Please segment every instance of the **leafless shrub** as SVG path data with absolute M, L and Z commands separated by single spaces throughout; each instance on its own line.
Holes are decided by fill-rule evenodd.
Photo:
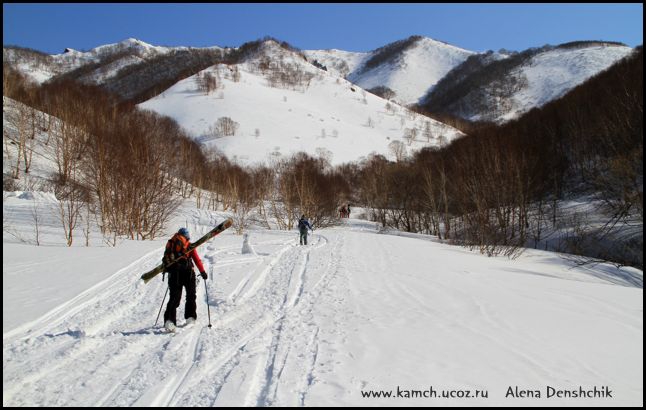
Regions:
M 234 136 L 239 127 L 239 123 L 235 122 L 235 121 L 228 117 L 220 117 L 215 123 L 209 130 L 209 133 L 213 135 L 218 137 L 229 136 Z

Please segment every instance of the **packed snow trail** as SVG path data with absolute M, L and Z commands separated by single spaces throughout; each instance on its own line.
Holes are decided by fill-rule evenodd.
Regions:
M 616 278 L 609 267 L 574 268 L 554 254 L 532 251 L 514 261 L 503 258 L 487 258 L 461 248 L 435 243 L 428 238 L 377 234 L 371 224 L 350 220 L 343 227 L 316 231 L 309 246 L 299 246 L 296 232 L 261 231 L 254 234 L 257 255 L 240 255 L 241 237 L 225 234 L 201 248 L 200 254 L 211 277 L 207 280 L 213 328 L 208 329 L 203 280 L 198 287 L 198 319 L 195 325 L 183 328 L 183 300 L 178 311 L 178 332 L 172 335 L 153 325 L 167 283 L 157 278 L 145 286 L 138 276 L 159 262 L 162 250 L 150 253 L 28 326 L 3 334 L 3 406 L 273 406 L 484 404 L 614 405 L 643 403 L 643 308 L 642 289 Z M 542 390 L 547 385 L 563 389 L 609 385 L 613 399 L 505 399 L 508 386 Z M 362 392 L 402 389 L 487 390 L 488 399 L 364 398 Z
M 200 380 L 207 376 L 218 376 L 249 342 L 275 330 L 276 323 L 286 323 L 286 311 L 302 300 L 303 278 L 310 251 L 327 246 L 327 239 L 317 234 L 313 247 L 298 247 L 292 233 L 280 234 L 279 248 L 259 263 L 258 258 L 222 259 L 222 266 L 243 265 L 253 268 L 247 277 L 241 277 L 251 285 L 235 289 L 230 299 L 240 303 L 221 302 L 212 308 L 213 329 L 204 328 L 204 323 L 189 330 L 180 328 L 177 335 L 167 335 L 162 329 L 150 327 L 166 284 L 160 280 L 145 286 L 132 272 L 144 271 L 159 262 L 160 252 L 153 252 L 31 324 L 30 329 L 21 337 L 12 332 L 4 336 L 3 402 L 21 405 L 80 405 L 85 402 L 106 405 L 145 405 L 160 406 L 172 404 L 182 399 L 182 389 L 188 389 L 195 379 Z M 204 256 L 205 262 L 218 258 L 208 247 Z M 199 318 L 206 319 L 204 303 Z M 267 245 L 276 247 L 275 239 Z M 33 393 L 25 394 L 32 387 Z M 262 249 L 263 243 L 255 245 Z

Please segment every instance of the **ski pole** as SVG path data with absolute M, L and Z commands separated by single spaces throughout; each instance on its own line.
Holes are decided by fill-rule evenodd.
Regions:
M 212 327 L 211 323 L 210 314 L 210 307 L 208 297 L 208 292 L 206 279 L 202 278 L 204 279 L 205 286 L 206 300 L 207 304 L 208 320 L 209 322 L 208 327 L 210 328 Z
M 160 307 L 160 309 L 158 313 L 156 321 L 154 326 L 156 326 L 162 309 L 164 304 L 165 299 L 168 292 L 169 288 L 167 287 L 162 303 Z

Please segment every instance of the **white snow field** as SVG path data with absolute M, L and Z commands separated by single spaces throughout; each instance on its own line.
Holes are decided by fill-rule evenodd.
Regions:
M 581 48 L 557 49 L 541 53 L 531 58 L 528 63 L 514 70 L 512 75 L 522 77 L 527 80 L 527 85 L 513 94 L 509 110 L 497 118 L 500 123 L 517 118 L 535 107 L 541 107 L 547 103 L 561 97 L 575 87 L 581 84 L 591 77 L 598 74 L 632 53 L 633 49 L 627 46 L 609 45 L 600 45 Z
M 399 101 L 404 105 L 414 104 L 429 91 L 450 71 L 475 53 L 431 38 L 423 37 L 402 53 L 396 61 L 382 64 L 374 68 L 359 72 L 355 71 L 348 76 L 349 80 L 366 89 L 381 86 L 385 86 L 396 92 L 395 100 Z
M 352 82 L 366 89 L 385 85 L 396 93 L 394 100 L 398 101 L 404 105 L 414 104 L 435 86 L 438 81 L 452 69 L 459 65 L 471 55 L 477 53 L 426 37 L 421 37 L 396 57 L 369 69 L 364 69 L 365 63 L 380 51 L 376 50 L 369 52 L 351 52 L 340 50 L 303 50 L 309 59 L 315 59 L 326 67 L 329 72 L 337 76 L 346 78 Z
M 465 135 L 457 129 L 413 112 L 403 107 L 368 92 L 342 78 L 318 69 L 268 41 L 259 56 L 271 56 L 272 60 L 284 62 L 314 76 L 307 86 L 286 89 L 271 86 L 266 74 L 258 72 L 256 59 L 250 58 L 246 63 L 230 66 L 219 64 L 178 82 L 159 95 L 138 105 L 142 109 L 153 111 L 172 118 L 194 138 L 208 148 L 214 148 L 224 153 L 228 158 L 246 165 L 268 163 L 281 156 L 287 157 L 300 151 L 316 156 L 326 153 L 332 165 L 361 160 L 374 152 L 394 159 L 389 146 L 396 140 L 403 144 L 409 153 L 428 146 L 439 146 Z M 226 116 L 240 125 L 235 135 L 217 136 L 210 131 L 218 119 Z M 197 79 L 205 73 L 220 77 L 220 88 L 208 94 L 198 90 Z M 404 140 L 405 129 L 416 129 L 417 135 L 410 143 Z M 232 81 L 230 71 L 233 67 L 237 68 L 240 75 L 240 81 Z M 427 122 L 433 138 L 423 136 Z
M 167 285 L 159 276 L 146 285 L 138 277 L 160 262 L 165 238 L 137 246 L 125 241 L 116 247 L 83 252 L 83 247 L 15 245 L 5 233 L 3 240 L 3 406 L 366 406 L 505 405 L 593 406 L 641 405 L 643 401 L 643 271 L 602 265 L 576 267 L 555 253 L 528 250 L 516 260 L 489 258 L 459 247 L 442 244 L 430 236 L 379 232 L 372 222 L 346 218 L 341 226 L 313 231 L 309 246 L 299 246 L 296 232 L 250 229 L 250 242 L 257 254 L 241 254 L 242 238 L 229 229 L 198 249 L 210 278 L 197 284 L 198 319 L 191 328 L 184 327 L 183 302 L 178 311 L 178 333 L 168 334 L 155 322 Z M 209 229 L 226 215 L 185 207 L 175 222 L 186 221 L 194 238 Z M 546 397 L 548 386 L 569 391 L 608 389 L 613 397 L 581 398 Z M 542 397 L 506 398 L 508 389 L 538 390 Z M 28 307 L 42 302 L 49 307 L 44 313 Z M 207 292 L 212 328 L 208 328 Z M 373 397 L 391 392 L 392 398 Z M 423 397 L 434 390 L 439 397 Z

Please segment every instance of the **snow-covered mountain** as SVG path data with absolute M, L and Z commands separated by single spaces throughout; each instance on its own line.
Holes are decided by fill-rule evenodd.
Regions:
M 421 105 L 430 111 L 446 113 L 470 120 L 479 120 L 503 122 L 516 118 L 535 107 L 539 107 L 566 94 L 568 91 L 609 67 L 616 62 L 632 53 L 633 49 L 622 44 L 603 42 L 575 42 L 554 47 L 548 46 L 509 55 L 493 53 L 472 56 L 445 76 L 431 92 L 423 98 Z
M 395 140 L 410 150 L 447 143 L 463 134 L 457 130 L 370 93 L 340 77 L 312 65 L 298 53 L 285 49 L 272 41 L 268 41 L 238 64 L 228 65 L 220 64 L 180 81 L 161 94 L 141 104 L 141 108 L 148 109 L 173 118 L 194 137 L 243 163 L 267 162 L 277 156 L 302 151 L 315 155 L 325 155 L 334 164 L 357 160 L 374 152 L 393 158 L 390 146 Z M 229 118 L 239 125 L 234 135 L 218 135 L 215 129 L 218 118 Z M 217 88 L 209 93 L 199 90 L 199 85 L 205 76 L 216 79 Z M 417 135 L 410 141 L 404 139 L 404 134 L 413 132 Z
M 120 69 L 160 55 L 166 54 L 174 50 L 183 50 L 187 47 L 158 47 L 133 38 L 129 38 L 117 43 L 99 46 L 87 52 L 79 51 L 68 48 L 61 54 L 49 55 L 18 48 L 3 48 L 3 61 L 11 64 L 37 83 L 42 83 L 55 77 L 69 73 L 82 67 L 91 67 L 77 79 L 87 83 L 101 84 L 117 73 Z
M 562 45 L 528 49 L 520 53 L 498 53 L 492 52 L 476 53 L 425 37 L 414 36 L 366 53 L 355 53 L 336 50 L 309 50 L 305 52 L 308 57 L 322 64 L 329 70 L 368 90 L 380 87 L 386 87 L 394 92 L 394 99 L 405 105 L 418 104 L 434 112 L 448 113 L 465 119 L 503 122 L 513 119 L 534 108 L 560 97 L 576 86 L 630 54 L 633 49 L 622 44 L 610 42 L 575 42 Z
M 620 44 L 607 42 L 577 42 L 555 47 L 550 46 L 512 54 L 480 53 L 466 50 L 427 37 L 412 36 L 369 52 L 351 52 L 340 50 L 303 50 L 310 63 L 324 67 L 331 74 L 345 79 L 367 90 L 384 89 L 394 92 L 393 100 L 405 105 L 418 104 L 435 112 L 441 111 L 470 120 L 490 120 L 503 122 L 561 96 L 575 86 L 608 67 L 631 52 L 632 48 Z M 3 59 L 39 83 L 66 74 L 81 82 L 102 85 L 126 98 L 139 95 L 141 89 L 153 89 L 157 83 L 168 83 L 166 76 L 151 74 L 149 68 L 132 73 L 125 79 L 115 77 L 120 70 L 160 56 L 198 50 L 224 56 L 238 50 L 216 47 L 200 48 L 155 46 L 130 38 L 118 43 L 101 46 L 85 52 L 68 49 L 62 54 L 48 55 L 25 49 L 3 48 Z M 184 72 L 197 63 L 179 55 L 177 59 L 169 59 L 158 66 L 161 71 L 173 71 L 171 65 L 181 65 L 175 71 Z M 455 82 L 451 75 L 457 70 L 463 80 L 464 64 L 472 65 L 474 58 L 489 61 L 478 70 L 468 73 L 467 80 Z M 194 60 L 205 61 L 204 55 Z M 135 92 L 127 91 L 134 86 Z
M 608 68 L 616 62 L 632 53 L 633 49 L 629 47 L 605 44 L 579 48 L 559 48 L 541 53 L 531 58 L 529 62 L 513 71 L 510 75 L 526 79 L 526 86 L 514 93 L 511 97 L 511 106 L 509 111 L 497 118 L 504 121 L 515 118 L 535 107 L 540 107 L 548 102 L 560 97 L 589 78 Z
M 392 43 L 368 53 L 356 53 L 342 52 L 338 50 L 322 51 L 311 50 L 304 53 L 310 57 L 315 59 L 349 80 L 365 89 L 372 89 L 378 87 L 387 87 L 395 93 L 394 99 L 404 105 L 415 104 L 422 97 L 447 73 L 475 53 L 430 38 L 419 36 L 413 36 L 406 39 Z

